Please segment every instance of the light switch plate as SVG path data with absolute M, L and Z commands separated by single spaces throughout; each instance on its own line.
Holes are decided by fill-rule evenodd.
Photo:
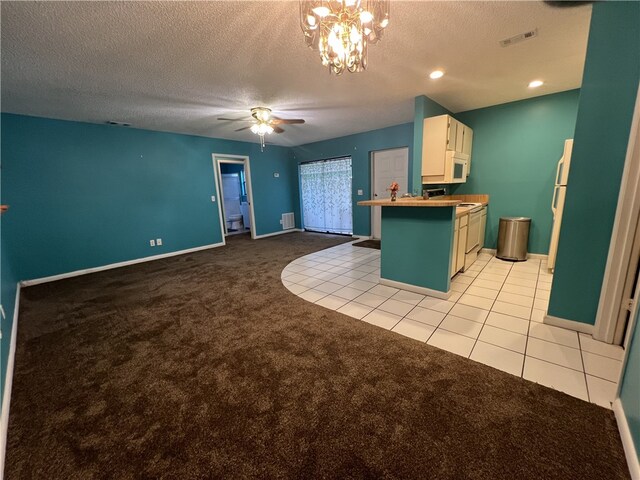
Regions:
M 358 189 L 357 191 L 357 195 L 360 196 L 364 195 L 363 194 L 363 190 L 362 189 Z
M 212 195 L 211 197 L 211 201 L 214 202 L 216 201 L 215 196 Z
M 155 246 L 155 240 L 151 239 L 153 240 L 150 240 L 150 246 L 153 247 Z
M 159 246 L 163 245 L 162 244 L 162 239 L 160 238 L 159 237 L 156 241 L 156 245 Z

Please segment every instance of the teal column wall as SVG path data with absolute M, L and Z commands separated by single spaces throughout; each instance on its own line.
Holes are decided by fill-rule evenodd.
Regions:
M 424 119 L 445 114 L 451 114 L 451 112 L 436 102 L 425 96 L 423 95 L 415 97 L 414 102 L 413 156 L 410 169 L 411 173 L 410 177 L 412 188 L 413 195 L 422 195 L 422 157 L 423 135 Z
M 420 207 L 382 207 L 382 235 L 383 241 L 381 247 L 381 278 L 435 290 L 445 293 L 450 290 L 450 261 L 452 252 L 455 220 L 455 207 L 428 208 Z
M 296 210 L 294 194 L 297 176 L 287 148 L 269 145 L 262 154 L 256 144 L 109 126 L 2 114 L 2 201 L 11 205 L 11 215 L 5 215 L 2 241 L 21 280 L 41 277 L 222 242 L 217 202 L 210 201 L 215 189 L 212 153 L 246 155 L 250 157 L 257 235 L 281 231 L 280 214 Z M 163 238 L 163 246 L 150 248 L 149 239 Z
M 486 248 L 496 248 L 499 218 L 507 216 L 523 216 L 532 218 L 528 249 L 530 253 L 547 254 L 553 217 L 551 207 L 557 163 L 562 155 L 566 138 L 573 138 L 578 106 L 579 89 L 455 114 L 455 118 L 472 128 L 474 132 L 471 173 L 466 183 L 451 186 L 451 192 L 457 194 L 490 194 L 485 241 Z
M 548 312 L 552 316 L 594 325 L 608 252 L 629 136 L 635 100 L 640 78 L 640 2 L 594 2 L 586 58 L 575 131 L 573 152 L 555 271 Z
M 413 123 L 399 125 L 308 144 L 293 148 L 292 153 L 296 163 L 346 156 L 352 156 L 352 187 L 353 231 L 354 235 L 369 236 L 371 228 L 371 218 L 370 207 L 357 206 L 357 201 L 371 199 L 371 165 L 370 156 L 373 151 L 404 147 L 409 147 L 409 172 L 411 168 L 413 149 Z M 356 195 L 359 189 L 363 191 L 363 196 Z
M 636 303 L 636 325 L 630 341 L 625 370 L 621 383 L 620 398 L 631 434 L 634 444 L 636 453 L 640 462 L 640 329 L 638 326 L 638 320 L 640 320 L 640 302 Z

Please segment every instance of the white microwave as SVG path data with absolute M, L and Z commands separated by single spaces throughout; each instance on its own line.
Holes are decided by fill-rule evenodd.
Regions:
M 463 153 L 452 151 L 446 151 L 445 163 L 444 182 L 442 183 L 466 183 L 469 160 L 469 155 Z

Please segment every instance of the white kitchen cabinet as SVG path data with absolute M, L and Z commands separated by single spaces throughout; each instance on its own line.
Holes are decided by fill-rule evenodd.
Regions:
M 422 171 L 423 183 L 461 183 L 444 180 L 451 174 L 446 170 L 452 168 L 451 161 L 451 152 L 470 156 L 472 150 L 473 132 L 471 128 L 458 121 L 449 115 L 441 115 L 424 119 L 423 126 Z M 471 163 L 469 157 L 467 164 Z
M 472 141 L 473 143 L 473 130 L 469 127 L 463 125 L 462 146 L 461 153 L 468 155 L 469 157 L 467 169 L 467 177 L 470 173 L 471 167 Z
M 453 246 L 451 256 L 451 275 L 452 277 L 460 271 L 465 266 L 465 253 L 467 241 L 468 227 L 468 214 L 463 215 L 463 216 L 456 218 L 454 226 L 454 235 Z
M 457 273 L 456 267 L 457 263 L 457 253 L 459 238 L 459 227 L 460 221 L 457 217 L 455 221 L 454 230 L 453 245 L 451 255 L 451 278 Z
M 480 225 L 479 242 L 479 250 L 483 250 L 481 249 L 484 248 L 485 235 L 486 231 L 487 211 L 487 206 L 483 207 Z
M 459 228 L 459 239 L 457 247 L 456 258 L 456 272 L 457 272 L 463 269 L 465 264 L 465 252 L 468 226 L 466 225 Z

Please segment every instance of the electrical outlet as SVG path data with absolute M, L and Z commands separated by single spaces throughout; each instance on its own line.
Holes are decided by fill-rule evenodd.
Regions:
M 211 201 L 214 202 L 216 201 L 216 199 L 214 195 L 211 196 Z
M 273 178 L 279 178 L 279 174 L 278 172 L 274 172 L 273 176 L 275 177 Z
M 282 225 L 283 224 L 283 220 L 282 219 L 278 222 Z
M 162 239 L 160 238 L 159 237 L 156 241 L 156 245 L 158 246 L 162 246 L 163 242 L 162 244 Z
M 149 242 L 151 247 L 154 247 L 155 245 L 155 240 L 151 239 L 153 240 L 149 240 L 151 241 Z

